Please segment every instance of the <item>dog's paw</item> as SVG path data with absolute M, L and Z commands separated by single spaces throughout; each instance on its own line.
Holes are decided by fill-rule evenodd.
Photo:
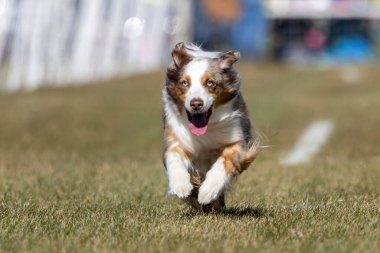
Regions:
M 189 196 L 190 195 L 193 188 L 193 186 L 190 182 L 186 183 L 182 182 L 183 183 L 175 183 L 171 186 L 170 187 L 169 191 L 169 195 L 175 195 L 180 198 L 185 198 Z
M 187 173 L 176 173 L 175 177 L 171 179 L 171 181 L 169 184 L 169 189 L 168 194 L 171 195 L 175 195 L 180 198 L 184 198 L 188 197 L 191 193 L 193 188 L 193 186 L 190 181 L 190 175 Z
M 209 204 L 219 196 L 223 189 L 223 188 L 216 186 L 218 185 L 213 185 L 210 183 L 206 182 L 200 187 L 198 197 L 198 202 L 203 205 Z
M 199 203 L 205 205 L 210 203 L 214 200 L 218 198 L 229 186 L 231 182 L 231 176 L 228 175 L 224 169 L 223 159 L 218 159 L 206 176 L 206 179 L 199 189 L 198 200 Z

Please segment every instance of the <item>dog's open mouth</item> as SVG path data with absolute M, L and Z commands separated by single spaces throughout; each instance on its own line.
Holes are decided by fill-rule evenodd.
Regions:
M 205 134 L 208 128 L 208 122 L 210 117 L 212 113 L 212 107 L 210 107 L 210 108 L 207 112 L 201 113 L 192 113 L 186 110 L 187 116 L 190 123 L 189 124 L 189 128 L 192 134 L 196 135 L 197 136 L 201 136 Z

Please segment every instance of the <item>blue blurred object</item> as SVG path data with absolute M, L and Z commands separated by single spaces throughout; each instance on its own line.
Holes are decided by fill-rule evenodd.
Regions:
M 339 62 L 362 62 L 371 60 L 373 55 L 369 40 L 359 35 L 347 35 L 338 39 L 331 47 L 328 52 L 332 60 Z
M 200 1 L 195 1 L 194 8 L 194 42 L 201 45 L 206 49 L 211 50 L 232 49 L 239 50 L 244 58 L 249 59 L 255 59 L 263 56 L 265 52 L 267 29 L 266 31 L 267 23 L 265 17 L 265 11 L 263 6 L 261 0 L 240 0 L 241 8 L 242 12 L 240 17 L 234 22 L 219 22 L 209 19 L 202 8 Z
M 231 36 L 231 46 L 242 52 L 242 54 L 248 57 L 253 58 L 262 57 L 265 51 L 266 39 L 266 21 L 264 9 L 261 3 L 261 1 L 257 0 L 242 0 L 243 10 L 243 15 L 240 21 L 232 25 Z

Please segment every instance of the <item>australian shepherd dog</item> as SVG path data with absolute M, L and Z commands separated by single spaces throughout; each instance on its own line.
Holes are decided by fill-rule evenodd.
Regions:
M 251 135 L 252 125 L 240 89 L 240 77 L 232 65 L 240 59 L 240 53 L 236 51 L 230 51 L 225 53 L 204 51 L 200 48 L 192 44 L 178 43 L 172 51 L 172 63 L 167 70 L 165 86 L 163 92 L 164 111 L 163 115 L 164 125 L 164 139 L 165 147 L 163 158 L 167 173 L 169 185 L 168 194 L 177 196 L 199 210 L 218 212 L 225 208 L 225 195 L 234 179 L 246 169 L 255 159 L 259 152 L 259 144 L 257 139 Z

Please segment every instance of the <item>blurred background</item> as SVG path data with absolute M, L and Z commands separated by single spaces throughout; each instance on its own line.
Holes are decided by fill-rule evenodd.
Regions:
M 185 0 L 177 1 L 161 0 L 0 0 L 0 52 L 1 74 L 0 89 L 4 91 L 32 90 L 44 86 L 58 86 L 83 84 L 127 76 L 137 73 L 144 73 L 160 69 L 169 62 L 171 49 L 177 41 L 192 41 L 209 50 L 224 50 L 233 49 L 240 50 L 245 60 L 278 62 L 300 66 L 311 65 L 319 67 L 333 67 L 342 64 L 376 62 L 379 56 L 380 40 L 380 0 L 201 0 L 197 1 Z

